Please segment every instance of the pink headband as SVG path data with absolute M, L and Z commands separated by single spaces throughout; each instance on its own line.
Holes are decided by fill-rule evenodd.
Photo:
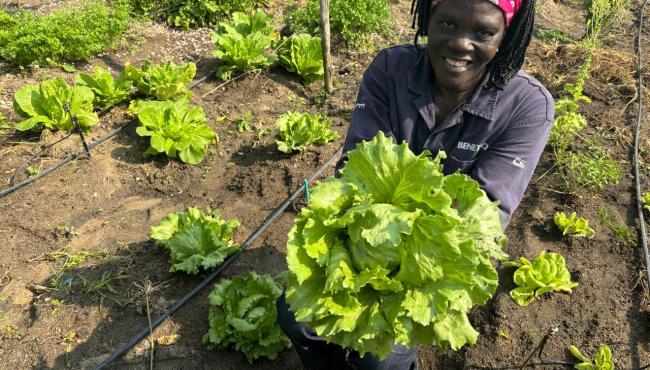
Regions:
M 506 25 L 509 26 L 514 16 L 520 8 L 523 0 L 487 0 L 497 6 L 504 12 L 506 19 Z M 436 5 L 443 0 L 432 0 L 432 5 Z

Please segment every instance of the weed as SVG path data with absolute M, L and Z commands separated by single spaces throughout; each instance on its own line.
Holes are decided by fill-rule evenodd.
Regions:
M 7 119 L 5 115 L 1 113 L 0 114 L 0 137 L 4 136 L 7 130 L 11 128 L 13 127 L 8 123 L 7 124 Z
M 118 294 L 114 288 L 112 284 L 113 282 L 126 279 L 130 276 L 120 273 L 114 276 L 107 272 L 102 274 L 101 278 L 94 280 L 87 279 L 81 276 L 82 284 L 82 292 L 88 294 L 96 293 L 109 292 L 114 294 Z
M 604 207 L 600 207 L 598 210 L 598 215 L 601 223 L 608 226 L 615 238 L 619 240 L 623 245 L 630 247 L 636 247 L 637 245 L 636 237 L 633 230 L 625 225 L 625 223 L 617 212 L 611 213 Z
M 41 169 L 33 167 L 30 165 L 31 166 L 27 166 L 26 171 L 28 175 L 29 178 L 31 178 L 39 174 Z
M 68 253 L 65 246 L 59 250 L 48 254 L 48 258 L 55 262 L 64 261 L 61 271 L 64 271 L 76 267 L 85 263 L 87 259 L 92 258 L 104 258 L 108 256 L 108 253 L 104 251 L 95 251 L 91 252 L 87 251 L 83 251 L 75 253 Z M 75 233 L 74 232 L 74 227 L 71 232 Z
M 622 171 L 620 163 L 613 159 L 610 152 L 598 144 L 590 142 L 586 151 L 580 152 L 563 152 L 556 160 L 562 171 L 565 183 L 565 190 L 572 192 L 577 192 L 583 189 L 591 189 L 602 190 L 610 183 L 617 184 L 620 180 L 622 176 Z
M 246 132 L 251 132 L 253 131 L 252 126 L 254 122 L 254 118 L 251 111 L 246 111 L 243 115 L 243 116 L 239 118 L 234 121 L 235 127 L 235 128 L 239 133 Z
M 535 37 L 544 42 L 555 44 L 568 43 L 572 43 L 574 40 L 566 33 L 560 30 L 554 29 L 550 29 L 540 28 L 535 31 Z
M 527 330 L 524 332 L 524 339 L 529 343 L 534 343 L 536 339 L 539 335 L 539 330 L 536 328 L 532 328 Z
M 52 307 L 52 309 L 50 315 L 53 316 L 56 314 L 64 302 L 63 300 L 58 300 L 60 299 L 53 298 L 50 303 Z
M 620 18 L 622 10 L 629 4 L 630 0 L 586 0 L 586 4 L 588 11 L 587 32 L 585 40 L 586 42 L 594 45 L 598 45 L 598 39 L 603 29 L 604 29 Z

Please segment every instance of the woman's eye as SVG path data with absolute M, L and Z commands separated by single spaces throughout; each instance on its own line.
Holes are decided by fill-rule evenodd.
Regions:
M 450 30 L 454 28 L 454 26 L 451 22 L 445 21 L 441 21 L 440 24 L 441 28 L 446 30 Z
M 489 31 L 485 30 L 479 30 L 478 33 L 479 37 L 483 39 L 488 39 L 494 36 L 494 32 Z

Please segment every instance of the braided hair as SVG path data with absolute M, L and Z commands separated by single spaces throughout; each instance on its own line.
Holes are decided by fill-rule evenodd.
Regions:
M 522 6 L 515 15 L 511 23 L 508 27 L 500 48 L 488 67 L 491 73 L 489 83 L 499 88 L 503 88 L 507 83 L 519 70 L 523 66 L 526 51 L 532 37 L 535 11 L 535 0 L 523 0 Z M 427 32 L 429 20 L 432 9 L 431 0 L 413 0 L 411 8 L 411 14 L 413 14 L 413 20 L 412 27 L 416 30 L 415 41 L 415 45 L 418 45 L 418 40 L 420 36 L 427 36 Z

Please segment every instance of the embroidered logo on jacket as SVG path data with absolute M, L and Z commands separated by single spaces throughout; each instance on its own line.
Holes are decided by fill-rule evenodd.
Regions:
M 489 146 L 486 142 L 486 144 L 475 144 L 464 142 L 458 142 L 457 147 L 458 149 L 471 151 L 472 152 L 477 152 L 481 150 L 481 149 L 485 151 L 487 150 Z
M 513 160 L 512 164 L 516 166 L 523 169 L 524 167 L 525 169 L 525 164 L 526 164 L 524 160 L 519 157 L 517 157 Z

